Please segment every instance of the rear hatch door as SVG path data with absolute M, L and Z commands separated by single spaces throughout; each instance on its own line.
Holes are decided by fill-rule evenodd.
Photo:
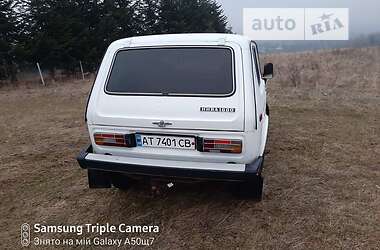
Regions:
M 188 46 L 184 47 L 166 46 L 165 47 L 131 48 L 120 50 L 115 55 L 103 89 L 100 89 L 96 99 L 96 107 L 93 111 L 92 120 L 93 124 L 101 125 L 143 128 L 153 128 L 164 127 L 172 129 L 244 131 L 244 103 L 242 83 L 239 72 L 242 67 L 237 64 L 236 53 L 232 47 L 224 46 Z

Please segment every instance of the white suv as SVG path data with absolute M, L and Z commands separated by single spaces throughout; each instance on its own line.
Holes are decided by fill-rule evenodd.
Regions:
M 91 141 L 91 145 L 80 153 L 77 159 L 81 167 L 88 170 L 89 187 L 110 187 L 127 188 L 132 180 L 138 177 L 163 178 L 170 180 L 186 178 L 236 181 L 239 193 L 252 198 L 261 199 L 263 181 L 261 174 L 268 129 L 269 111 L 266 102 L 266 83 L 273 73 L 273 67 L 271 63 L 265 65 L 263 74 L 260 73 L 257 46 L 254 42 L 243 36 L 228 34 L 173 34 L 136 37 L 118 40 L 112 43 L 105 54 L 88 100 L 86 118 Z

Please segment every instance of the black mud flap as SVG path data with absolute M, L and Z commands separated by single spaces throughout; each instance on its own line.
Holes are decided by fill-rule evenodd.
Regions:
M 112 184 L 110 173 L 103 171 L 94 170 L 88 169 L 88 179 L 89 187 L 92 188 L 111 188 L 111 182 Z

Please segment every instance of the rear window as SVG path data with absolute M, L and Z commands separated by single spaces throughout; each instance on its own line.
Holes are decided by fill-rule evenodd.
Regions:
M 177 48 L 172 47 L 170 48 L 155 48 L 133 49 L 122 50 L 117 53 L 110 73 L 106 87 L 106 92 L 113 94 L 130 94 L 153 95 L 185 95 L 226 96 L 231 95 L 234 91 L 233 53 L 230 48 L 222 47 L 187 47 Z

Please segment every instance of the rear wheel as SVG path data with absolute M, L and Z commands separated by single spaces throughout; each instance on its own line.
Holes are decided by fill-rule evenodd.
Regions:
M 263 182 L 263 177 L 260 175 L 254 178 L 250 179 L 238 184 L 237 189 L 237 194 L 239 198 L 245 199 L 249 199 L 253 200 L 260 201 L 262 200 Z

